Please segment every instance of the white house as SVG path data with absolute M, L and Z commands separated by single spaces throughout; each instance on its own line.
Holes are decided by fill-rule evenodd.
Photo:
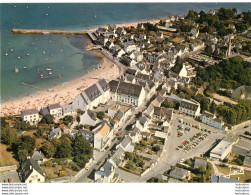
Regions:
M 139 106 L 144 102 L 145 96 L 145 92 L 143 87 L 139 85 L 128 83 L 121 81 L 112 80 L 109 84 L 110 88 L 111 96 L 112 100 L 115 101 L 122 103 L 131 105 L 135 106 Z
M 80 116 L 80 124 L 85 125 L 95 126 L 98 122 L 99 121 L 96 117 L 94 113 L 90 110 L 87 110 L 84 114 Z
M 29 157 L 21 164 L 21 165 L 18 171 L 19 171 L 19 175 L 21 180 L 22 181 L 26 183 L 41 183 L 46 181 L 45 176 L 45 174 L 38 164 L 38 162 Z
M 199 34 L 199 29 L 193 28 L 192 28 L 190 32 L 190 34 L 191 34 L 193 38 L 197 38 Z
M 136 51 L 132 53 L 131 54 L 129 57 L 134 60 L 138 62 L 143 60 L 143 54 L 140 52 Z
M 75 110 L 73 105 L 71 104 L 63 106 L 62 107 L 62 111 L 64 116 L 69 115 L 74 115 L 75 114 Z
M 183 64 L 181 69 L 179 73 L 179 77 L 187 77 L 187 70 L 184 64 Z
M 112 160 L 109 160 L 100 170 L 95 172 L 95 180 L 96 182 L 107 183 L 111 183 L 113 179 L 115 174 L 115 170 L 117 166 L 116 165 Z
M 54 117 L 58 117 L 62 116 L 62 108 L 60 104 L 61 103 L 57 103 L 55 104 L 51 104 L 47 106 L 48 109 L 50 114 L 54 116 Z
M 135 50 L 136 50 L 136 46 L 133 41 L 129 41 L 124 43 L 124 49 L 126 53 L 127 51 L 127 53 L 132 51 Z
M 54 127 L 52 127 L 52 129 L 49 134 L 48 138 L 49 142 L 52 138 L 56 137 L 54 138 L 60 138 L 62 134 L 62 131 L 60 127 L 59 129 L 59 127 L 54 129 Z
M 232 150 L 232 145 L 233 147 L 234 142 L 230 142 L 226 140 L 223 139 L 210 153 L 210 159 L 215 160 L 223 160 L 229 155 Z
M 217 117 L 213 114 L 209 112 L 205 111 L 202 117 L 202 122 L 206 124 L 214 127 L 219 129 L 226 130 L 227 130 L 227 126 L 225 126 L 223 121 L 221 119 L 215 118 Z
M 114 129 L 109 125 L 107 121 L 103 121 L 98 127 L 93 130 L 94 134 L 94 149 L 99 149 L 97 150 L 103 151 L 105 147 L 109 145 L 114 136 Z
M 199 115 L 200 113 L 200 104 L 194 100 L 190 100 L 182 99 L 181 103 L 180 101 L 179 111 L 183 112 L 184 113 L 195 117 Z
M 37 109 L 28 109 L 30 110 L 25 110 L 21 112 L 21 120 L 26 122 L 33 123 L 31 124 L 39 122 L 39 113 Z

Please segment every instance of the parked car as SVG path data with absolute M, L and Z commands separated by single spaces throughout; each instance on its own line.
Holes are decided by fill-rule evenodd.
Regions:
M 8 178 L 8 182 L 10 183 L 14 182 L 12 180 L 12 178 Z

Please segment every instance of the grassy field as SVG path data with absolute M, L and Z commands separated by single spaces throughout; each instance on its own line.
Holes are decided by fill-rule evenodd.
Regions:
M 220 94 L 213 93 L 213 95 L 212 93 L 213 97 L 222 101 L 225 102 L 235 105 L 239 104 L 238 103 L 238 102 L 228 97 L 219 95 Z
M 4 144 L 1 144 L 0 147 L 0 152 L 1 150 L 0 157 L 1 166 L 16 165 L 18 165 L 19 164 L 17 160 L 13 158 L 14 155 L 10 152 L 9 152 L 6 150 L 8 146 Z
M 242 183 L 246 182 L 246 180 L 250 180 L 251 178 L 251 172 L 249 171 L 244 171 L 244 175 L 241 175 L 241 174 L 233 176 L 233 175 L 230 177 L 239 178 L 239 182 Z M 223 167 L 216 165 L 217 169 L 226 175 L 228 175 L 230 171 L 231 170 L 227 167 Z M 234 170 L 238 170 L 236 169 L 232 169 L 232 171 Z

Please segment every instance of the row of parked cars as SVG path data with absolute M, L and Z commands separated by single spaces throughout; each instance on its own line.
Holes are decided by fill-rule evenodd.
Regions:
M 193 137 L 187 139 L 182 143 L 178 146 L 177 146 L 176 150 L 182 150 L 182 151 L 187 153 L 189 151 L 193 148 L 200 144 L 200 142 L 204 140 L 208 135 L 208 134 L 200 132 L 200 133 L 195 134 Z
M 192 124 L 188 122 L 183 121 L 183 119 L 179 119 L 179 122 L 182 124 L 187 125 L 202 131 L 207 132 L 210 134 L 211 134 L 211 131 L 206 129 L 207 128 L 203 128 L 198 125 Z

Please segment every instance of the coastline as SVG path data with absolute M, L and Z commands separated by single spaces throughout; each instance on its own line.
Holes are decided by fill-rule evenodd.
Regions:
M 66 82 L 50 88 L 48 92 L 43 91 L 39 91 L 29 96 L 1 103 L 1 109 L 0 116 L 15 115 L 19 114 L 23 110 L 35 108 L 39 110 L 43 107 L 46 107 L 48 104 L 59 103 L 63 106 L 71 103 L 74 98 L 81 92 L 95 83 L 99 80 L 103 78 L 109 80 L 116 79 L 119 75 L 119 68 L 106 58 L 101 52 L 97 51 L 93 51 L 98 56 L 102 58 L 103 62 L 100 68 L 94 70 L 82 76 L 68 82 Z
M 109 80 L 116 79 L 119 75 L 119 68 L 110 61 L 100 52 L 96 50 L 91 51 L 95 52 L 97 56 L 101 57 L 103 60 L 101 67 L 70 81 L 51 87 L 48 92 L 42 91 L 38 91 L 28 96 L 1 103 L 0 116 L 15 115 L 20 114 L 22 110 L 30 109 L 35 108 L 39 110 L 43 107 L 45 107 L 49 104 L 59 103 L 63 106 L 68 104 L 72 102 L 72 101 L 78 94 L 98 81 L 98 80 L 103 78 Z M 137 27 L 138 23 L 143 23 L 148 22 L 153 24 L 159 22 L 161 19 L 152 19 L 154 20 L 149 20 L 129 22 L 128 23 L 116 24 L 116 27 L 124 27 L 126 28 L 132 26 Z M 99 27 L 88 29 L 84 31 L 91 32 L 96 31 Z M 93 46 L 93 45 L 89 39 L 89 41 L 87 45 L 87 49 Z M 107 25 L 102 27 L 107 28 Z

